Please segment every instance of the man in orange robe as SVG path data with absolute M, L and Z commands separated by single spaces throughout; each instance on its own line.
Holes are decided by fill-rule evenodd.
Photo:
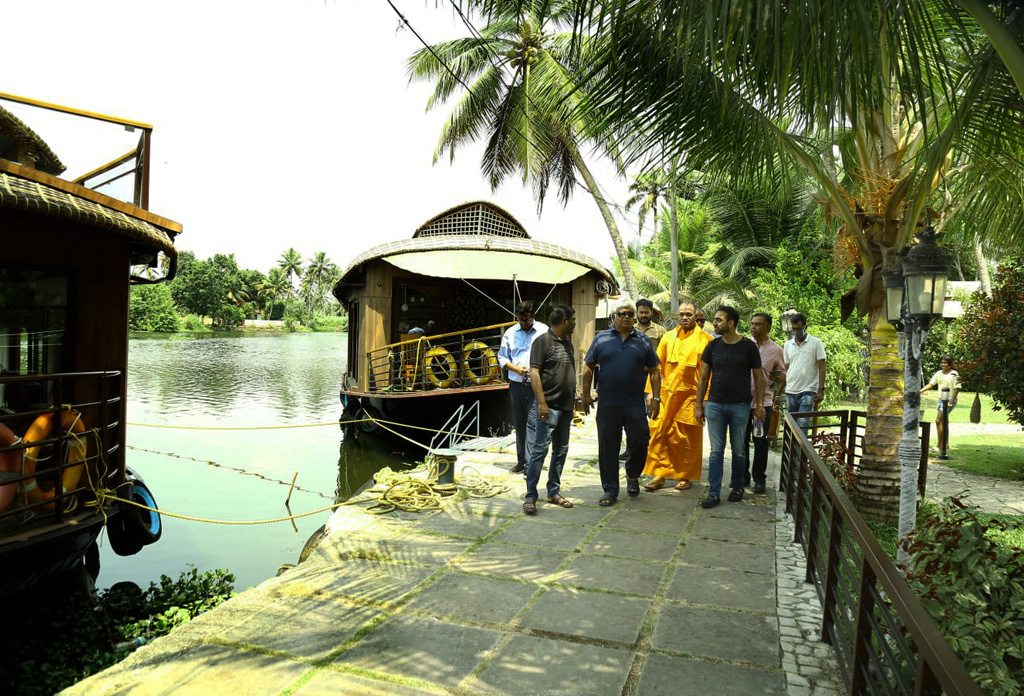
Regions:
M 694 416 L 701 365 L 701 354 L 713 338 L 697 326 L 695 321 L 696 307 L 692 302 L 682 302 L 679 308 L 679 324 L 676 330 L 667 332 L 662 338 L 657 349 L 662 371 L 661 406 L 659 417 L 650 422 L 650 439 L 644 473 L 653 477 L 644 487 L 648 490 L 656 490 L 662 487 L 667 479 L 677 479 L 676 490 L 690 489 L 692 480 L 700 481 L 702 466 L 703 425 Z

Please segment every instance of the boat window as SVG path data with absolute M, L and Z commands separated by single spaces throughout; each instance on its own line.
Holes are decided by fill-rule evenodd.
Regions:
M 66 338 L 69 281 L 67 272 L 56 270 L 29 269 L 0 266 L 0 376 L 44 374 L 68 370 Z M 46 392 L 53 387 L 52 383 L 18 381 L 14 383 L 0 384 L 0 409 L 15 412 L 29 409 L 40 404 L 49 405 L 51 394 Z
M 417 333 L 414 329 L 421 329 L 426 335 L 440 333 L 444 330 L 439 313 L 439 309 L 436 294 L 436 289 L 426 285 L 403 284 L 398 286 L 398 330 L 400 334 Z
M 359 374 L 359 353 L 358 348 L 360 329 L 360 323 L 359 302 L 350 302 L 348 309 L 347 361 L 347 373 L 352 380 L 358 380 Z M 346 384 L 346 388 L 350 385 Z

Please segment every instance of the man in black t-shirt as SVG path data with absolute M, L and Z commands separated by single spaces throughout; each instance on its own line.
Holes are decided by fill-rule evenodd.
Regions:
M 717 310 L 714 319 L 714 330 L 718 337 L 706 347 L 702 356 L 702 370 L 697 389 L 697 403 L 694 414 L 702 423 L 706 412 L 711 450 L 708 463 L 709 493 L 700 505 L 707 509 L 719 504 L 723 472 L 726 431 L 729 431 L 732 456 L 732 466 L 729 502 L 740 502 L 743 496 L 746 467 L 745 429 L 750 418 L 751 404 L 750 380 L 753 375 L 756 394 L 755 416 L 763 421 L 765 416 L 763 404 L 765 385 L 759 350 L 754 342 L 745 340 L 736 330 L 739 318 L 738 312 L 733 307 L 723 306 Z M 705 406 L 704 399 L 712 373 L 711 388 Z
M 552 451 L 547 484 L 547 501 L 565 508 L 574 506 L 560 494 L 560 477 L 568 450 L 569 434 L 576 394 L 575 356 L 570 337 L 575 326 L 575 313 L 572 307 L 557 304 L 551 311 L 548 331 L 534 340 L 531 347 L 529 365 L 535 400 L 531 407 L 530 419 L 536 422 L 535 438 L 530 448 L 530 457 L 527 469 L 527 490 L 523 507 L 525 514 L 536 514 L 538 494 L 537 488 L 544 460 L 550 447 Z

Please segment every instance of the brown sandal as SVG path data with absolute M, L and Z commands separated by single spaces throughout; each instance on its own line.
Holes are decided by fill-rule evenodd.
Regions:
M 689 480 L 681 480 L 676 484 L 674 488 L 679 491 L 691 489 L 693 483 Z
M 564 508 L 572 508 L 573 504 L 567 499 L 560 495 L 555 495 L 547 498 L 547 502 L 557 505 Z
M 535 500 L 528 500 L 523 503 L 523 509 L 526 515 L 531 515 L 535 514 L 537 510 L 537 506 Z
M 659 476 L 654 478 L 647 482 L 644 486 L 645 490 L 651 491 L 655 491 L 663 487 L 665 483 L 665 479 Z

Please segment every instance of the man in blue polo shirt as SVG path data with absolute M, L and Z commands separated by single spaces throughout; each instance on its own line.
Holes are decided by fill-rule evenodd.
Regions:
M 651 385 L 651 417 L 656 419 L 660 409 L 660 392 L 661 377 L 658 356 L 650 339 L 635 329 L 636 307 L 629 300 L 618 303 L 613 316 L 614 326 L 597 334 L 586 355 L 582 386 L 584 412 L 588 413 L 594 400 L 591 392 L 595 371 L 600 370 L 599 404 L 596 418 L 598 434 L 599 468 L 604 494 L 598 504 L 608 507 L 616 502 L 619 491 L 619 452 L 624 428 L 630 457 L 625 462 L 628 494 L 632 497 L 639 495 L 639 480 L 646 458 L 649 433 L 645 403 L 645 387 L 649 377 Z
M 535 436 L 536 424 L 529 417 L 535 398 L 530 381 L 530 358 L 532 342 L 549 330 L 547 325 L 534 319 L 534 304 L 529 301 L 523 301 L 517 307 L 516 312 L 518 323 L 508 328 L 503 335 L 497 357 L 501 368 L 508 370 L 509 392 L 511 401 L 513 425 L 516 433 L 517 463 L 511 469 L 512 473 L 524 473 L 530 460 L 530 452 Z

